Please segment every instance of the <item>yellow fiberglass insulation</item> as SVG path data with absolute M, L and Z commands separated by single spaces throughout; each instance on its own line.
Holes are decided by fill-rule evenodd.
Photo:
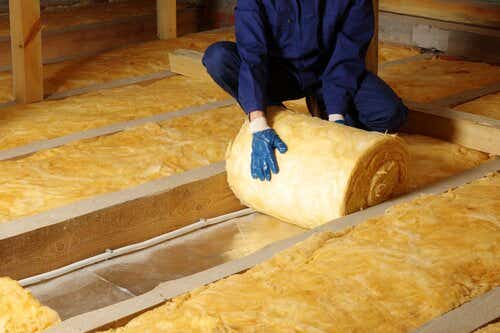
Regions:
M 109 331 L 114 333 L 177 332 L 311 332 L 319 333 L 372 332 L 410 332 L 432 319 L 500 285 L 500 207 L 498 196 L 500 189 L 500 174 L 494 174 L 440 195 L 429 195 L 392 207 L 382 216 L 368 220 L 353 228 L 337 233 L 321 232 L 243 273 L 234 275 L 176 298 L 157 308 L 136 317 L 123 327 Z
M 26 290 L 21 287 L 17 282 L 6 277 L 0 277 L 0 333 L 33 333 L 40 332 L 59 322 L 60 320 L 58 314 L 51 309 L 42 305 Z
M 250 165 L 252 138 L 247 121 L 243 126 L 229 148 L 227 156 L 227 171 L 229 185 L 238 198 L 245 204 L 259 211 L 285 221 L 304 227 L 314 227 L 339 217 L 379 203 L 391 197 L 405 182 L 409 157 L 405 147 L 404 141 L 394 136 L 365 131 L 333 123 L 290 111 L 282 110 L 269 113 L 270 126 L 271 125 L 288 146 L 288 152 L 282 154 L 276 153 L 280 170 L 279 174 L 272 176 L 271 182 L 263 182 L 251 178 Z
M 129 129 L 113 135 L 79 141 L 53 149 L 38 152 L 25 158 L 0 162 L 0 223 L 31 215 L 93 196 L 123 189 L 223 160 L 227 144 L 236 133 L 244 119 L 244 113 L 236 106 L 232 106 L 172 119 L 158 124 L 153 123 Z

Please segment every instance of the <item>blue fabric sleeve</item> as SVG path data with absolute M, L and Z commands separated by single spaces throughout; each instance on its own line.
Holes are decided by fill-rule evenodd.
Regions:
M 345 114 L 349 107 L 355 94 L 359 87 L 360 81 L 365 71 L 365 60 L 368 47 L 374 32 L 374 21 L 372 0 L 353 0 L 342 21 L 341 27 L 338 32 L 334 51 L 322 76 L 323 92 L 327 114 Z
M 244 111 L 247 113 L 258 110 L 265 111 L 267 98 L 266 93 L 268 81 L 268 55 L 266 35 L 265 22 L 262 8 L 259 0 L 238 0 L 237 6 L 235 12 L 235 24 L 237 45 L 239 54 L 241 58 L 241 65 L 239 75 L 238 100 Z

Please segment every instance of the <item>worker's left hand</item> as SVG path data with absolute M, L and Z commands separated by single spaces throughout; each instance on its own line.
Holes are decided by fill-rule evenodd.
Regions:
M 276 159 L 275 150 L 276 149 L 283 154 L 288 150 L 287 146 L 280 138 L 273 129 L 269 128 L 264 130 L 253 133 L 251 160 L 251 174 L 254 179 L 259 179 L 262 181 L 271 181 L 271 173 L 277 174 L 279 171 L 279 167 Z

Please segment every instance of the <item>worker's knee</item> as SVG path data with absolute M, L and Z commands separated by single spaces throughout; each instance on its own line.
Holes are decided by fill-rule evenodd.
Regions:
M 363 124 L 370 130 L 382 132 L 394 132 L 400 129 L 406 121 L 408 113 L 408 109 L 399 98 L 392 98 L 382 102 L 371 112 L 360 119 Z
M 218 76 L 223 74 L 226 68 L 230 67 L 227 63 L 231 62 L 234 57 L 234 52 L 236 52 L 236 48 L 233 42 L 216 42 L 208 47 L 203 57 L 202 61 L 208 72 L 213 78 L 214 75 Z

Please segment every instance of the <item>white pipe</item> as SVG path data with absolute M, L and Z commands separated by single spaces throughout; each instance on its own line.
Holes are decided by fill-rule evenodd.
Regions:
M 201 229 L 210 226 L 231 220 L 235 218 L 245 216 L 254 213 L 254 209 L 249 208 L 223 215 L 213 218 L 206 219 L 202 218 L 197 222 L 173 231 L 150 239 L 142 242 L 133 244 L 116 249 L 108 249 L 103 253 L 71 264 L 49 272 L 44 273 L 18 281 L 21 286 L 25 287 L 64 275 L 79 269 L 110 259 L 142 250 L 159 244 L 166 241 Z

